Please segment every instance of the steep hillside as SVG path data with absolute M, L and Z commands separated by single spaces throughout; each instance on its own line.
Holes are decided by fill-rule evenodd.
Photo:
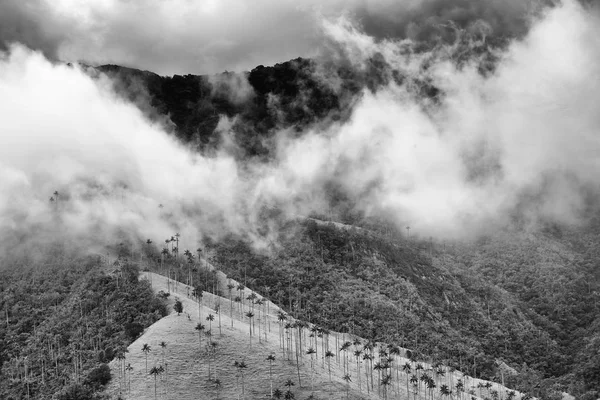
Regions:
M 357 336 L 333 331 L 321 332 L 318 327 L 307 324 L 302 327 L 283 329 L 278 319 L 281 310 L 267 300 L 262 305 L 265 313 L 254 321 L 262 331 L 250 335 L 250 322 L 243 312 L 228 310 L 229 299 L 204 292 L 200 311 L 196 299 L 189 297 L 194 288 L 186 285 L 168 283 L 166 277 L 151 272 L 144 275 L 157 293 L 170 291 L 169 302 L 172 306 L 177 299 L 183 303 L 183 314 L 173 312 L 147 329 L 144 334 L 128 347 L 125 360 L 116 360 L 111 363 L 114 379 L 106 391 L 113 396 L 133 399 L 152 398 L 155 390 L 154 376 L 148 371 L 162 366 L 164 370 L 156 378 L 156 395 L 161 398 L 196 399 L 269 398 L 272 381 L 274 390 L 291 391 L 296 398 L 341 399 L 422 398 L 436 392 L 444 385 L 452 391 L 460 381 L 467 392 L 472 391 L 474 396 L 495 393 L 504 399 L 510 391 L 499 385 L 475 379 L 443 366 L 436 366 L 434 373 L 430 364 L 414 362 L 406 358 L 406 350 L 391 351 L 385 343 L 373 343 L 374 349 L 368 350 L 368 341 Z M 427 374 L 435 379 L 436 388 L 429 390 L 409 382 L 412 374 Z M 241 299 L 255 294 L 261 300 L 261 295 L 246 288 L 236 291 Z M 281 332 L 290 339 L 291 351 L 281 345 Z M 239 283 L 219 274 L 222 285 L 228 282 L 238 287 Z M 200 321 L 208 329 L 200 335 L 195 328 Z M 373 362 L 362 358 L 362 354 L 373 354 Z M 215 316 L 209 329 L 206 317 Z M 236 368 L 236 362 L 245 364 L 246 368 Z M 142 350 L 146 344 L 151 349 L 146 353 Z M 313 355 L 308 355 L 310 347 L 316 351 Z M 271 355 L 275 358 L 270 362 L 266 359 Z M 324 357 L 329 349 L 331 357 Z M 294 386 L 286 386 L 286 382 L 292 382 Z M 382 369 L 372 367 L 387 365 Z M 221 316 L 217 311 L 220 304 Z M 293 322 L 291 318 L 284 323 Z M 302 344 L 297 341 L 301 336 Z M 419 370 L 413 370 L 419 364 Z
M 0 305 L 3 316 L 0 326 L 0 399 L 98 399 L 96 394 L 110 378 L 107 363 L 141 333 L 143 329 L 162 317 L 166 311 L 161 301 L 152 294 L 149 285 L 137 279 L 138 271 L 133 265 L 109 266 L 98 256 L 80 256 L 76 250 L 64 248 L 60 243 L 45 251 L 39 251 L 44 257 L 39 263 L 25 257 L 18 260 L 3 259 L 0 274 Z M 115 268 L 119 273 L 113 274 Z
M 566 240 L 548 236 L 506 232 L 472 245 L 446 244 L 384 235 L 359 229 L 339 229 L 334 225 L 308 221 L 299 228 L 292 225 L 282 231 L 279 247 L 267 254 L 255 251 L 241 239 L 233 237 L 211 245 L 213 262 L 227 273 L 257 288 L 267 288 L 270 295 L 294 314 L 329 328 L 338 327 L 372 340 L 380 340 L 410 348 L 415 354 L 445 363 L 476 376 L 506 382 L 513 387 L 544 397 L 563 391 L 583 393 L 597 387 L 596 371 L 598 359 L 585 352 L 596 343 L 598 324 L 597 297 L 598 280 L 585 264 L 576 260 L 584 255 Z M 504 377 L 503 362 L 515 369 L 519 375 Z M 588 243 L 598 243 L 590 237 Z

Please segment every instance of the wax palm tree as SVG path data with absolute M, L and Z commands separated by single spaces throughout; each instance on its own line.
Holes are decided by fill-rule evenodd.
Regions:
M 275 360 L 275 356 L 274 354 L 270 354 L 266 359 L 269 363 L 269 370 L 270 390 L 270 394 L 272 398 L 273 396 L 273 390 L 272 371 L 272 365 Z
M 387 399 L 388 397 L 388 386 L 390 386 L 392 382 L 392 378 L 391 374 L 384 374 L 383 378 L 382 376 L 381 384 L 383 385 L 384 395 L 384 399 Z
M 413 374 L 410 379 L 410 382 L 413 386 L 414 392 L 414 396 L 416 400 L 417 395 L 420 391 L 419 377 L 418 379 L 417 375 Z
M 231 325 L 233 328 L 233 304 L 232 291 L 235 287 L 235 285 L 231 283 L 228 283 L 227 288 L 229 293 L 230 307 L 230 311 Z
M 357 375 L 359 387 L 359 390 L 361 390 L 360 368 L 360 358 L 362 354 L 362 350 L 358 349 L 357 348 L 354 352 L 355 360 L 356 358 L 357 371 Z M 355 346 L 357 345 L 355 341 Z
M 262 307 L 264 303 L 263 299 L 258 298 L 258 299 L 255 300 L 255 304 L 258 306 L 258 330 L 259 344 L 261 341 L 261 305 Z M 265 341 L 266 339 L 266 330 L 265 332 Z
M 278 311 L 278 322 L 280 326 L 280 345 L 282 348 L 285 353 L 285 341 L 284 336 L 283 323 L 287 320 L 287 316 L 282 311 Z
M 162 248 L 164 249 L 161 252 L 161 270 L 163 270 L 164 266 L 164 259 L 169 253 L 167 249 L 166 248 Z M 169 289 L 169 278 L 167 273 L 168 287 Z
M 283 395 L 283 393 L 280 389 L 276 389 L 273 391 L 272 398 L 281 399 Z
M 456 391 L 460 399 L 461 397 L 462 399 L 462 393 L 464 390 L 464 384 L 462 380 L 463 379 L 458 379 L 458 380 L 455 387 L 456 387 Z
M 311 376 L 314 376 L 314 371 L 313 356 L 316 352 L 314 348 L 310 347 L 306 352 L 306 354 L 310 356 L 311 364 Z M 314 379 L 311 379 L 311 390 L 314 391 Z
M 452 392 L 446 384 L 444 384 L 440 386 L 440 393 L 444 398 L 448 397 L 452 395 Z
M 252 327 L 252 320 L 254 316 L 254 313 L 250 311 L 246 313 L 246 315 L 249 319 L 249 325 L 250 343 L 250 347 L 252 343 L 252 336 L 253 332 Z
M 344 372 L 347 372 L 347 351 L 350 347 L 352 344 L 351 342 L 347 341 L 343 343 L 339 350 L 341 352 L 343 351 L 344 358 L 343 359 Z
M 195 328 L 195 330 L 197 330 L 199 335 L 200 349 L 202 345 L 201 336 L 202 338 L 202 333 L 205 329 L 205 327 L 203 324 L 199 323 L 198 323 Z
M 126 365 L 125 369 L 128 373 L 128 390 L 130 393 L 130 389 L 131 371 L 133 370 L 133 366 L 132 368 L 131 364 L 127 364 L 127 367 Z
M 209 314 L 206 318 L 207 321 L 209 321 L 209 328 L 208 332 L 212 332 L 212 327 L 212 321 L 214 321 L 214 316 L 213 314 Z M 212 338 L 212 333 L 210 337 Z
M 396 374 L 397 390 L 399 393 L 400 389 L 400 385 L 399 372 L 400 367 L 398 357 L 400 356 L 401 352 L 400 348 L 396 345 L 392 345 L 389 349 L 389 354 L 393 357 L 396 369 Z
M 326 357 L 328 363 L 328 367 L 329 379 L 331 383 L 331 358 L 335 356 L 335 354 L 329 350 L 327 350 L 325 354 L 325 359 Z
M 175 234 L 176 246 L 177 246 L 176 249 L 177 257 L 178 255 L 179 242 L 180 234 L 178 232 Z
M 162 350 L 162 357 L 163 365 L 165 362 L 165 353 L 167 345 L 168 344 L 164 341 L 161 341 L 159 344 Z
M 436 387 L 437 386 L 435 382 L 432 378 L 428 377 L 428 380 L 426 381 L 426 385 L 430 392 L 431 398 L 433 400 L 433 391 Z
M 345 374 L 343 377 L 343 380 L 346 381 L 346 394 L 347 394 L 346 398 L 349 399 L 349 394 L 350 382 L 352 381 L 350 376 L 349 374 Z
M 290 379 L 288 379 L 284 384 L 287 388 L 284 397 L 286 400 L 289 399 L 293 399 L 294 397 L 294 395 L 290 388 L 295 385 L 294 382 Z
M 508 392 L 507 393 L 507 400 L 513 400 L 515 398 L 516 394 L 516 392 L 512 390 Z
M 216 355 L 218 344 L 217 342 L 209 341 L 208 346 L 207 344 L 208 354 L 208 376 L 209 382 L 211 379 L 211 359 L 214 359 Z M 215 364 L 215 368 L 216 370 L 216 365 Z M 216 371 L 215 372 L 215 377 L 216 375 Z
M 378 393 L 380 396 L 381 382 L 381 372 L 383 369 L 383 364 L 380 362 L 376 362 L 373 368 L 373 369 L 377 371 L 378 373 Z
M 145 366 L 146 372 L 146 373 L 148 372 L 147 369 L 147 362 L 148 354 L 151 350 L 151 348 L 146 342 L 142 347 L 142 351 L 144 352 L 145 356 L 145 362 L 146 368 Z
M 368 393 L 370 392 L 369 383 L 369 374 L 370 372 L 371 382 L 371 390 L 373 386 L 372 372 L 369 367 L 370 363 L 371 362 L 373 357 L 365 350 L 365 351 L 362 357 L 365 362 L 365 366 L 366 384 Z M 364 349 L 367 349 L 366 345 Z
M 240 374 L 242 382 L 242 398 L 245 399 L 245 395 L 244 376 L 244 371 L 247 367 L 246 363 L 243 361 L 240 362 L 236 361 L 235 360 L 234 365 L 238 370 L 239 375 Z
M 161 374 L 161 373 L 160 369 L 155 366 L 156 367 L 152 367 L 149 373 L 149 374 L 154 376 L 154 382 L 155 400 L 157 399 L 157 376 Z
M 123 381 L 124 379 L 123 373 L 124 371 L 124 361 L 126 357 L 125 356 L 124 352 L 121 351 L 120 350 L 116 356 L 116 358 L 119 362 L 119 380 L 120 386 L 125 383 Z
M 406 375 L 406 380 L 407 396 L 409 392 L 409 377 L 411 374 L 411 372 L 412 368 L 410 363 L 408 362 L 407 362 L 403 365 L 402 369 L 403 371 Z

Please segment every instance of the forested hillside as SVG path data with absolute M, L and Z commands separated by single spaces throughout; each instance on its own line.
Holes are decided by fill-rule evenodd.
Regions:
M 137 338 L 145 328 L 167 314 L 165 306 L 152 292 L 148 283 L 138 280 L 138 268 L 122 259 L 112 261 L 109 266 L 100 256 L 82 254 L 81 249 L 70 249 L 57 242 L 42 252 L 44 262 L 34 263 L 26 257 L 3 259 L 0 271 L 0 304 L 2 311 L 0 327 L 0 399 L 51 399 L 69 400 L 94 399 L 111 378 L 108 362 L 121 356 L 128 344 Z
M 598 340 L 598 282 L 597 268 L 590 268 L 590 250 L 581 242 L 598 239 L 593 236 L 565 232 L 564 238 L 504 231 L 472 245 L 434 243 L 427 240 L 392 237 L 357 229 L 341 230 L 332 224 L 319 224 L 308 220 L 297 233 L 282 232 L 281 246 L 268 256 L 255 252 L 243 241 L 233 237 L 211 246 L 215 263 L 227 273 L 265 292 L 294 314 L 330 328 L 339 327 L 366 338 L 392 343 L 412 349 L 416 357 L 443 363 L 475 376 L 498 381 L 541 398 L 556 398 L 563 391 L 592 398 L 600 380 L 596 348 Z M 500 367 L 502 362 L 517 371 L 515 375 Z M 579 236 L 578 247 L 571 240 Z
M 278 232 L 277 243 L 267 251 L 255 249 L 247 238 L 232 236 L 217 240 L 205 239 L 214 264 L 223 271 L 268 296 L 295 315 L 327 327 L 340 327 L 369 339 L 382 340 L 412 349 L 416 355 L 447 363 L 474 376 L 494 379 L 539 397 L 552 398 L 562 391 L 594 398 L 600 377 L 598 300 L 600 291 L 600 276 L 595 249 L 600 241 L 594 219 L 586 227 L 568 228 L 558 225 L 532 228 L 513 227 L 494 232 L 473 242 L 410 238 L 381 219 L 369 218 L 354 209 L 352 201 L 332 183 L 328 188 L 329 211 L 299 224 L 287 221 Z M 117 91 L 135 101 L 149 117 L 172 126 L 174 135 L 208 153 L 222 145 L 222 133 L 216 128 L 223 115 L 232 119 L 238 158 L 257 157 L 268 160 L 272 135 L 280 129 L 295 129 L 300 134 L 310 124 L 328 124 L 347 117 L 357 96 L 363 88 L 373 89 L 403 78 L 375 56 L 364 71 L 318 64 L 311 60 L 299 59 L 269 67 L 261 66 L 242 74 L 226 73 L 217 77 L 185 75 L 169 77 L 113 66 L 98 67 L 115 79 Z M 435 100 L 440 91 L 422 81 L 412 87 L 421 96 Z M 343 229 L 317 221 L 321 219 L 353 224 L 354 228 Z M 265 225 L 279 218 L 274 211 L 265 218 Z

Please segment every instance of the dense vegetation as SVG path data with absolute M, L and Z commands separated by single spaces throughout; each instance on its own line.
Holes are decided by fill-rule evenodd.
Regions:
M 138 267 L 119 261 L 109 267 L 97 256 L 82 257 L 57 244 L 47 251 L 43 263 L 28 263 L 25 258 L 6 261 L 0 274 L 0 307 L 3 311 L 0 326 L 0 399 L 38 399 L 81 400 L 99 398 L 97 393 L 111 378 L 107 362 L 125 353 L 127 345 L 139 336 L 145 328 L 166 314 L 166 307 L 152 292 L 148 282 L 138 280 Z
M 226 273 L 264 294 L 297 316 L 330 329 L 342 329 L 369 339 L 400 345 L 411 349 L 416 357 L 442 362 L 475 376 L 506 383 L 510 386 L 543 398 L 557 398 L 562 391 L 593 397 L 600 388 L 598 345 L 598 281 L 593 244 L 600 239 L 593 234 L 564 235 L 562 239 L 552 236 L 501 233 L 471 246 L 447 246 L 354 229 L 339 229 L 334 226 L 308 220 L 296 235 L 293 223 L 282 231 L 279 248 L 268 255 L 253 251 L 249 244 L 235 237 L 212 244 L 213 262 Z M 498 367 L 505 362 L 510 368 Z
M 380 340 L 410 348 L 417 355 L 443 361 L 476 376 L 494 379 L 541 397 L 551 397 L 562 391 L 592 398 L 600 391 L 600 321 L 598 314 L 600 283 L 598 221 L 592 220 L 586 229 L 569 230 L 562 227 L 549 227 L 531 234 L 519 229 L 496 233 L 473 244 L 444 244 L 407 238 L 381 221 L 368 220 L 354 212 L 352 201 L 332 184 L 327 189 L 331 214 L 316 216 L 362 227 L 358 229 L 341 229 L 313 221 L 300 224 L 290 223 L 282 228 L 277 248 L 266 254 L 256 251 L 242 238 L 232 236 L 218 242 L 207 243 L 215 265 L 253 289 L 265 294 L 295 315 L 329 328 L 340 327 L 369 339 Z M 115 66 L 98 67 L 116 79 L 117 91 L 137 102 L 150 117 L 166 119 L 180 139 L 208 152 L 220 145 L 220 134 L 214 131 L 221 115 L 235 118 L 233 130 L 240 157 L 269 157 L 269 142 L 275 129 L 284 128 L 298 132 L 312 124 L 326 124 L 348 117 L 357 94 L 366 87 L 375 90 L 393 80 L 400 83 L 404 78 L 376 55 L 361 72 L 346 66 L 320 65 L 311 60 L 299 59 L 269 67 L 260 66 L 247 73 L 215 76 L 181 76 L 165 77 Z M 413 85 L 422 97 L 435 98 L 440 92 L 423 81 Z M 493 59 L 484 68 L 493 70 Z M 232 96 L 244 92 L 244 98 Z

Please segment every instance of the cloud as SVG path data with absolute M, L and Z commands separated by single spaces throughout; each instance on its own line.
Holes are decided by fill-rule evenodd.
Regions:
M 268 65 L 302 56 L 313 56 L 321 52 L 324 37 L 320 21 L 322 17 L 336 18 L 342 15 L 361 24 L 367 34 L 377 39 L 407 37 L 432 40 L 439 35 L 451 35 L 453 30 L 439 27 L 453 20 L 463 27 L 482 20 L 496 35 L 511 36 L 524 33 L 526 14 L 532 2 L 517 0 L 410 0 L 400 1 L 378 0 L 308 0 L 300 3 L 292 0 L 258 0 L 251 3 L 244 0 L 168 0 L 30 0 L 26 2 L 15 0 L 6 0 L 0 6 L 0 43 L 19 42 L 31 48 L 43 51 L 48 57 L 69 61 L 82 61 L 94 64 L 116 64 L 136 67 L 167 75 L 191 73 L 202 74 L 248 70 L 260 64 Z
M 139 109 L 116 96 L 107 77 L 93 79 L 77 68 L 50 62 L 40 53 L 16 45 L 0 57 L 0 109 L 3 115 L 0 137 L 0 226 L 4 238 L 38 237 L 62 235 L 74 241 L 109 244 L 122 233 L 138 239 L 150 238 L 159 244 L 160 238 L 182 232 L 182 248 L 194 248 L 203 235 L 216 237 L 228 231 L 244 234 L 260 246 L 271 240 L 262 211 L 275 207 L 288 217 L 328 210 L 328 189 L 334 182 L 360 212 L 386 218 L 401 227 L 410 225 L 416 233 L 438 237 L 457 237 L 507 225 L 515 212 L 533 224 L 541 220 L 579 223 L 589 195 L 596 195 L 600 173 L 600 118 L 595 107 L 600 101 L 600 27 L 598 14 L 570 0 L 540 15 L 528 33 L 497 54 L 499 61 L 493 73 L 481 75 L 476 54 L 458 67 L 445 47 L 418 54 L 404 52 L 407 41 L 376 40 L 345 23 L 329 30 L 341 48 L 363 49 L 352 57 L 358 58 L 376 53 L 408 77 L 402 84 L 392 83 L 375 92 L 365 91 L 355 105 L 350 118 L 324 128 L 320 125 L 300 134 L 277 133 L 272 158 L 269 162 L 246 162 L 237 160 L 222 149 L 211 156 L 198 154 L 176 142 L 160 125 L 146 120 Z M 421 97 L 413 84 L 425 78 L 442 91 L 436 101 Z M 232 125 L 224 119 L 219 127 L 225 136 Z M 58 203 L 48 201 L 54 191 L 59 190 Z M 12 241 L 0 240 L 4 247 Z

